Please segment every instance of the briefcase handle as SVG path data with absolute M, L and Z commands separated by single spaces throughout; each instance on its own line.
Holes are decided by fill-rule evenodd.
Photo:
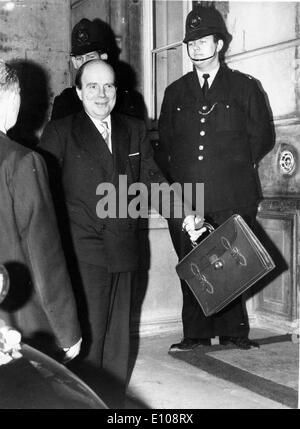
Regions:
M 201 228 L 206 227 L 210 234 L 211 233 L 216 229 L 210 224 L 211 223 L 206 222 L 204 222 L 202 226 L 203 227 Z M 199 244 L 195 241 L 193 241 L 191 240 L 192 247 L 195 247 Z

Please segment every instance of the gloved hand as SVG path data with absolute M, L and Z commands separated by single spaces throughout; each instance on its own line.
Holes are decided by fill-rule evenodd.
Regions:
M 64 364 L 72 360 L 77 356 L 78 356 L 81 348 L 82 338 L 77 342 L 77 343 L 72 346 L 68 348 L 63 348 L 63 350 L 65 354 L 63 358 L 63 362 Z
M 182 229 L 186 231 L 189 235 L 192 242 L 194 245 L 198 239 L 207 229 L 207 228 L 202 226 L 205 220 L 198 215 L 189 215 L 187 216 L 186 216 L 183 222 Z

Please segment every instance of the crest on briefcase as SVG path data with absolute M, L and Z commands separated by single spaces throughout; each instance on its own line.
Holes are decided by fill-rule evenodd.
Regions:
M 267 251 L 240 215 L 234 215 L 216 229 L 177 264 L 176 270 L 180 278 L 186 281 L 206 316 L 217 313 L 268 273 L 276 266 Z

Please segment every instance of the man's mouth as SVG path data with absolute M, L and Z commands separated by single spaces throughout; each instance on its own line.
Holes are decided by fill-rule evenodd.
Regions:
M 95 102 L 95 105 L 101 107 L 105 107 L 107 104 L 107 102 Z

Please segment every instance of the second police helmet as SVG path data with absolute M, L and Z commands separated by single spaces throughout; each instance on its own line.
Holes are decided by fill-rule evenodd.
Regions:
M 228 46 L 232 39 L 231 34 L 227 30 L 225 23 L 221 14 L 216 9 L 212 7 L 207 7 L 197 6 L 187 15 L 186 22 L 186 28 L 185 37 L 183 41 L 184 43 L 188 43 L 190 41 L 196 40 L 206 36 L 214 34 L 218 34 L 223 40 L 225 45 Z
M 91 21 L 84 18 L 75 25 L 72 31 L 71 40 L 72 47 L 71 50 L 71 55 L 74 56 L 79 55 L 83 55 L 95 51 L 99 51 L 102 53 L 107 53 L 107 49 L 105 41 L 105 35 L 101 27 L 97 21 Z

